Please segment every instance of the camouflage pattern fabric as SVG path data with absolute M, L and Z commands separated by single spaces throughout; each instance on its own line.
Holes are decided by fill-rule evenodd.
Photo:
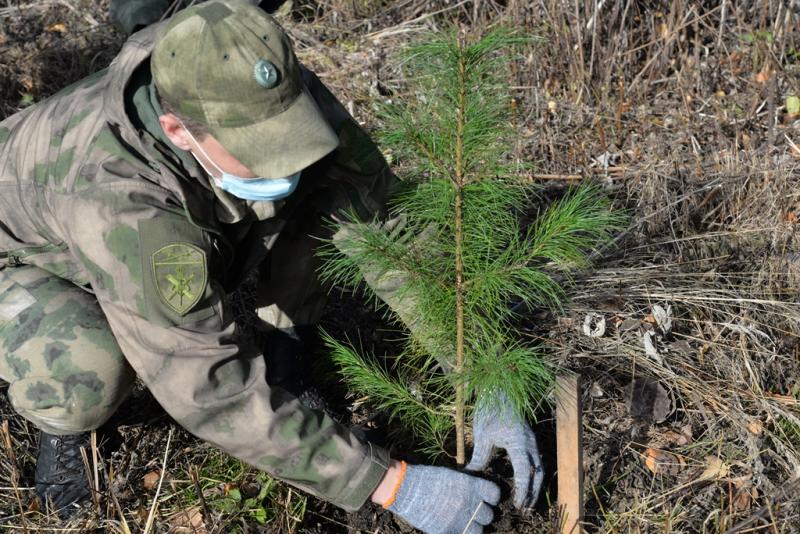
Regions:
M 109 15 L 113 23 L 127 35 L 131 34 L 160 20 L 176 0 L 112 0 L 109 9 Z M 258 5 L 269 12 L 277 8 L 284 0 L 245 0 L 254 5 Z M 184 0 L 179 7 L 184 7 L 194 3 L 190 0 Z
M 112 0 L 110 5 L 109 12 L 110 17 L 113 23 L 124 32 L 129 35 L 159 20 L 165 13 L 172 3 L 172 0 Z
M 94 297 L 76 286 L 36 267 L 27 267 L 0 269 L 0 378 L 10 383 L 8 392 L 12 405 L 23 416 L 45 431 L 57 435 L 78 433 L 97 428 L 111 416 L 133 386 L 135 374 L 126 361 Z
M 394 178 L 374 144 L 312 73 L 303 71 L 305 83 L 340 139 L 340 148 L 304 171 L 298 189 L 284 202 L 242 202 L 215 187 L 191 157 L 172 146 L 151 129 L 135 126 L 126 110 L 125 90 L 135 73 L 146 71 L 150 52 L 163 24 L 139 31 L 129 39 L 111 66 L 0 123 L 0 261 L 9 273 L 32 266 L 92 292 L 121 353 L 168 413 L 189 431 L 238 458 L 348 510 L 360 508 L 385 474 L 388 452 L 358 440 L 355 435 L 326 416 L 303 407 L 295 397 L 266 383 L 266 364 L 260 348 L 248 345 L 234 319 L 227 295 L 249 271 L 264 262 L 262 289 L 277 283 L 299 285 L 313 268 L 305 251 L 293 256 L 293 243 L 311 241 L 302 233 L 323 227 L 318 218 L 346 209 L 368 219 L 380 215 Z M 300 302 L 288 302 L 267 290 L 262 290 L 263 307 L 272 306 L 274 324 L 313 320 L 321 293 L 312 289 Z M 45 360 L 46 354 L 33 354 L 6 350 L 18 362 Z M 271 250 L 285 241 L 285 250 L 270 262 Z M 140 101 L 142 122 L 155 113 Z M 94 359 L 90 370 L 100 373 Z

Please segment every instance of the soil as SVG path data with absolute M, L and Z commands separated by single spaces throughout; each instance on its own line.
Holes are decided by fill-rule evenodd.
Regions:
M 517 65 L 508 86 L 513 87 L 519 140 L 512 156 L 535 165 L 528 178 L 541 184 L 541 197 L 531 216 L 582 178 L 605 190 L 630 217 L 629 228 L 608 248 L 596 252 L 592 269 L 574 274 L 566 311 L 525 310 L 518 326 L 522 336 L 545 347 L 548 360 L 559 369 L 582 374 L 586 527 L 587 532 L 800 532 L 800 294 L 800 117 L 789 112 L 788 97 L 800 94 L 800 14 L 795 3 L 667 1 L 559 2 L 411 0 L 402 1 L 298 0 L 282 19 L 295 39 L 298 54 L 368 129 L 379 128 L 375 105 L 403 92 L 403 77 L 393 54 L 410 42 L 457 23 L 477 28 L 504 21 L 540 36 Z M 0 119 L 109 64 L 124 39 L 107 21 L 107 0 L 22 3 L 0 0 Z M 140 489 L 145 475 L 160 467 L 168 437 L 172 435 L 170 466 L 204 465 L 211 449 L 178 427 L 141 387 L 121 408 L 103 436 L 117 504 L 75 521 L 75 531 L 121 532 L 118 509 L 124 509 L 133 532 L 142 532 L 153 492 Z M 265 526 L 236 514 L 204 516 L 205 529 L 180 527 L 163 515 L 156 522 L 157 532 L 411 532 L 390 514 L 370 505 L 351 515 L 310 497 L 301 524 L 279 520 Z M 534 423 L 547 474 L 544 494 L 533 511 L 518 512 L 510 505 L 510 465 L 499 457 L 485 474 L 504 488 L 490 532 L 557 532 L 554 423 L 551 408 L 543 407 Z M 14 486 L 22 488 L 23 508 L 29 509 L 37 436 L 35 429 L 15 415 L 0 384 L 0 421 L 7 421 L 11 447 L 0 454 L 0 527 L 22 529 Z M 332 334 L 355 333 L 379 351 L 391 352 L 394 333 L 370 304 L 352 295 L 333 293 L 322 326 Z M 357 404 L 317 349 L 316 382 L 330 412 L 344 423 L 391 430 L 384 418 Z M 370 430 L 396 453 L 414 461 L 414 442 Z M 26 521 L 40 532 L 55 531 L 65 525 L 32 512 Z M 191 480 L 176 479 L 168 503 L 180 510 L 180 499 L 193 489 Z M 595 338 L 584 333 L 583 322 L 590 312 L 605 320 L 605 331 Z M 649 397 L 635 396 L 630 384 L 641 377 L 658 385 Z M 670 328 L 657 321 L 656 305 L 669 310 Z M 251 481 L 256 473 L 247 471 L 240 482 Z

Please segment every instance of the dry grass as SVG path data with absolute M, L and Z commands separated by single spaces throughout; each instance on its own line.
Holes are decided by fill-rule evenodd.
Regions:
M 800 472 L 800 176 L 800 118 L 787 115 L 785 96 L 800 94 L 800 6 L 795 2 L 764 1 L 552 0 L 465 1 L 423 0 L 296 0 L 294 12 L 283 15 L 303 61 L 313 68 L 363 124 L 374 129 L 376 104 L 403 91 L 403 80 L 391 55 L 406 44 L 454 23 L 476 26 L 505 23 L 539 34 L 510 79 L 520 137 L 513 157 L 536 163 L 545 198 L 558 194 L 579 176 L 602 185 L 632 221 L 614 249 L 597 254 L 597 269 L 577 276 L 571 311 L 558 319 L 540 313 L 529 334 L 553 345 L 556 363 L 582 372 L 587 379 L 585 423 L 589 530 L 600 532 L 798 532 L 800 523 L 797 482 Z M 37 100 L 109 61 L 121 39 L 105 25 L 104 2 L 68 1 L 26 5 L 0 0 L 0 117 L 12 112 L 28 99 Z M 225 482 L 251 483 L 258 475 L 180 434 L 166 469 L 174 474 L 162 489 L 155 531 L 169 531 L 181 516 L 187 532 L 202 530 L 191 522 L 200 514 L 202 527 L 214 532 L 257 523 L 240 509 L 226 512 L 214 507 L 225 494 Z M 162 423 L 126 427 L 122 449 L 105 462 L 112 482 L 103 505 L 75 524 L 118 532 L 141 532 L 153 494 L 139 490 L 143 475 L 160 467 L 167 433 Z M 25 423 L 11 419 L 8 447 L 0 461 L 0 512 L 9 531 L 56 528 L 53 518 L 27 510 L 36 434 Z M 626 407 L 624 385 L 640 375 L 654 378 L 668 390 L 673 407 L 665 422 L 635 421 Z M 298 528 L 296 496 L 283 490 L 275 498 L 277 531 L 312 531 L 323 521 L 323 531 L 347 531 L 341 524 L 361 525 L 354 517 L 313 510 Z M 499 531 L 549 531 L 548 518 L 503 512 Z M 608 325 L 605 336 L 590 339 L 580 331 L 587 312 L 601 313 Z M 664 334 L 649 318 L 655 305 L 672 306 L 672 329 Z M 657 475 L 644 465 L 648 449 L 661 451 L 674 461 Z M 653 332 L 657 353 L 648 357 L 642 340 Z M 67 34 L 45 30 L 50 24 L 67 21 Z M 0 406 L 1 417 L 10 417 L 9 407 Z

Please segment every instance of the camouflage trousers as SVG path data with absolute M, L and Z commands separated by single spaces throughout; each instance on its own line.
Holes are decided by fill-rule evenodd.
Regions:
M 35 266 L 5 267 L 0 262 L 0 379 L 9 382 L 8 397 L 16 411 L 41 429 L 56 435 L 71 434 L 96 429 L 111 417 L 133 387 L 136 375 L 122 353 L 94 296 L 77 286 Z M 289 223 L 260 266 L 261 275 L 256 297 L 257 314 L 265 330 L 276 330 L 293 335 L 295 327 L 308 327 L 317 323 L 324 307 L 325 293 L 316 276 L 317 260 L 313 253 L 319 241 L 311 236 L 323 232 L 321 225 L 301 228 Z M 279 362 L 267 355 L 268 375 L 272 366 L 277 382 L 286 372 L 280 367 L 293 366 L 295 359 Z M 279 357 L 285 357 L 284 352 L 275 347 Z
M 112 415 L 131 389 L 135 375 L 123 356 L 98 304 L 92 295 L 69 282 L 33 266 L 0 269 L 0 378 L 9 382 L 8 395 L 15 410 L 42 430 L 59 435 L 77 433 L 98 428 Z

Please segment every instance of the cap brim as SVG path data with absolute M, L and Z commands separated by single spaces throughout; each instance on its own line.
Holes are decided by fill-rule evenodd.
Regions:
M 306 87 L 285 111 L 262 122 L 242 127 L 227 128 L 211 127 L 210 132 L 222 146 L 256 175 L 265 178 L 282 178 L 293 174 L 309 166 L 334 150 L 339 144 L 338 137 L 325 119 Z

